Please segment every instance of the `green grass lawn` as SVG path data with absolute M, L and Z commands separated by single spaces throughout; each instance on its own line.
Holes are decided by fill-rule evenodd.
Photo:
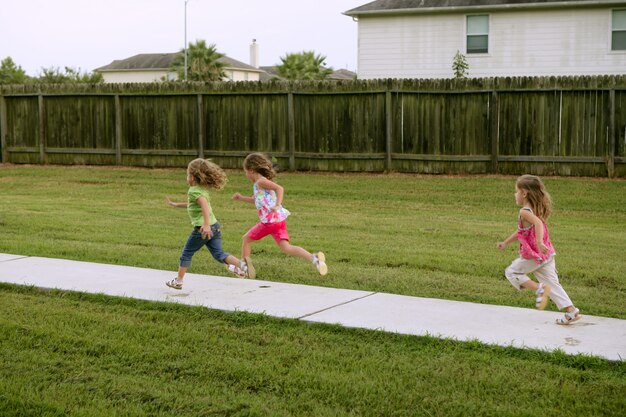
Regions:
M 0 416 L 87 416 L 142 415 L 219 416 L 409 416 L 418 415 L 569 416 L 620 415 L 626 404 L 626 365 L 598 359 L 494 347 L 309 324 L 240 313 L 225 313 L 196 308 L 0 285 Z M 503 253 L 494 246 L 516 229 L 517 209 L 513 199 L 515 177 L 488 176 L 474 177 L 283 173 L 277 179 L 286 189 L 284 204 L 293 214 L 288 222 L 292 243 L 314 251 L 325 250 L 330 272 L 322 279 L 307 262 L 281 254 L 270 238 L 253 245 L 253 259 L 260 279 L 532 308 L 533 295 L 514 290 L 502 273 L 518 252 L 514 244 Z M 1 166 L 0 175 L 0 252 L 153 268 L 174 271 L 190 228 L 185 210 L 166 207 L 164 196 L 183 201 L 186 192 L 185 171 L 84 167 Z M 557 265 L 563 285 L 582 313 L 626 319 L 626 181 L 579 178 L 544 178 L 556 206 L 549 228 L 558 254 Z M 231 201 L 233 192 L 251 193 L 251 185 L 241 171 L 228 171 L 230 182 L 224 191 L 212 193 L 212 205 L 222 225 L 225 249 L 238 256 L 241 236 L 258 220 L 253 206 Z M 190 273 L 225 275 L 225 270 L 205 252 L 196 254 Z

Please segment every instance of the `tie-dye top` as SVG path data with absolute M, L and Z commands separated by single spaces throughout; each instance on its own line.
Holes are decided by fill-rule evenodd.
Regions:
M 290 214 L 290 212 L 281 206 L 278 211 L 275 212 L 270 209 L 276 205 L 276 194 L 274 190 L 260 189 L 255 182 L 253 186 L 254 199 L 260 220 L 263 223 L 276 223 L 284 221 Z
M 525 259 L 533 259 L 538 265 L 546 262 L 556 255 L 554 248 L 550 240 L 547 225 L 542 220 L 543 230 L 543 242 L 549 251 L 545 254 L 540 251 L 537 244 L 536 237 L 535 228 L 532 224 L 524 229 L 523 221 L 520 215 L 519 220 L 517 238 L 520 243 L 520 256 Z M 527 210 L 534 214 L 531 209 L 526 207 L 519 210 Z

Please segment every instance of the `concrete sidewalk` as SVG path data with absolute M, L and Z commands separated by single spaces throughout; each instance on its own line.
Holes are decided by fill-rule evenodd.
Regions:
M 163 284 L 174 276 L 176 272 L 46 258 L 0 254 L 0 282 L 127 297 L 155 301 L 174 302 L 228 311 L 243 311 L 277 317 L 298 319 L 310 322 L 325 323 L 413 335 L 427 335 L 464 341 L 477 340 L 484 343 L 521 348 L 533 348 L 549 351 L 559 349 L 568 354 L 586 354 L 613 360 L 626 360 L 626 320 L 584 315 L 583 319 L 570 326 L 557 326 L 554 320 L 563 313 L 512 307 L 489 305 L 361 291 L 192 274 L 186 274 L 184 289 L 179 291 L 168 288 Z

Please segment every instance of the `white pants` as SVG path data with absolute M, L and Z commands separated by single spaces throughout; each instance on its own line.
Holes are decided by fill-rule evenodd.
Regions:
M 573 305 L 569 297 L 561 285 L 558 278 L 554 258 L 546 263 L 542 264 L 537 264 L 534 260 L 530 260 L 517 257 L 505 271 L 505 276 L 517 290 L 521 290 L 521 285 L 531 279 L 526 275 L 532 272 L 540 283 L 551 285 L 550 299 L 556 304 L 559 310 Z

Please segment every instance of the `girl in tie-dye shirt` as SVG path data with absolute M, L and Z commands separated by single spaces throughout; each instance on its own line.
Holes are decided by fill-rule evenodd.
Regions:
M 254 153 L 247 156 L 243 165 L 246 176 L 253 184 L 253 196 L 242 196 L 239 192 L 233 195 L 233 200 L 252 203 L 256 206 L 260 221 L 243 236 L 241 267 L 251 279 L 257 276 L 250 258 L 252 242 L 263 238 L 268 235 L 272 236 L 282 252 L 308 260 L 315 266 L 321 275 L 326 275 L 328 270 L 323 252 L 318 252 L 313 254 L 298 246 L 291 245 L 286 225 L 286 220 L 290 213 L 282 205 L 284 194 L 284 188 L 273 181 L 276 174 L 271 161 L 268 157 L 260 153 Z

